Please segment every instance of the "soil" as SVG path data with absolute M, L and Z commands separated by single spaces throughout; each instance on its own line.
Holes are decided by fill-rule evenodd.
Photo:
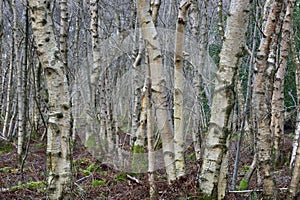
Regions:
M 99 162 L 78 141 L 73 150 L 73 193 L 74 199 L 140 199 L 149 199 L 149 186 L 147 178 L 147 174 L 127 174 L 116 170 Z M 41 142 L 37 139 L 32 139 L 29 149 L 29 153 L 24 165 L 23 173 L 21 172 L 16 151 L 16 147 L 13 144 L 0 140 L 0 199 L 46 199 L 46 146 L 45 142 Z M 192 156 L 188 156 L 186 167 L 187 174 L 183 177 L 175 181 L 170 185 L 167 184 L 165 172 L 162 170 L 156 172 L 156 184 L 158 191 L 158 199 L 201 199 L 197 183 L 199 165 Z M 248 187 L 256 192 L 242 193 L 234 193 L 228 192 L 226 198 L 231 200 L 238 199 L 261 199 L 261 192 L 262 186 L 257 184 L 257 179 L 255 174 Z M 290 173 L 287 160 L 283 168 L 276 169 L 276 176 L 277 187 L 280 188 L 280 198 L 284 200 L 290 180 Z M 253 150 L 251 145 L 245 144 L 241 154 L 238 183 L 243 176 L 243 170 L 250 166 L 253 158 Z M 233 168 L 236 142 L 232 141 L 229 168 L 228 184 L 230 187 Z M 291 139 L 286 136 L 285 143 L 286 149 L 282 150 L 288 153 L 291 149 Z M 31 187 L 27 184 L 36 182 L 43 183 L 41 187 Z M 191 155 L 193 152 L 192 148 L 186 151 L 186 155 Z

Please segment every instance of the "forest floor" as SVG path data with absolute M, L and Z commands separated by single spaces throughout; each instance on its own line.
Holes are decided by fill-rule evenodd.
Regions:
M 78 144 L 74 147 L 73 156 L 73 176 L 74 184 L 73 189 L 74 199 L 149 199 L 148 190 L 149 192 L 149 185 L 147 179 L 147 174 L 129 174 L 121 172 L 102 164 L 98 161 L 87 151 L 83 145 Z M 20 170 L 16 148 L 13 144 L 0 140 L 0 199 L 45 199 L 46 184 L 46 143 L 33 138 L 29 148 L 28 156 L 25 162 L 23 173 Z M 156 171 L 156 185 L 158 189 L 158 199 L 202 199 L 197 184 L 197 178 L 198 166 L 194 158 L 191 147 L 187 152 L 186 169 L 187 175 L 176 181 L 172 185 L 168 185 L 163 171 Z M 260 199 L 262 186 L 257 184 L 255 174 L 248 187 L 256 192 L 240 193 L 227 193 L 226 199 L 234 200 L 235 199 Z M 287 161 L 282 169 L 277 169 L 276 174 L 276 179 L 277 187 L 282 188 L 279 193 L 282 200 L 285 195 L 290 179 L 288 164 Z M 252 149 L 252 145 L 244 145 L 241 154 L 239 173 L 238 180 L 240 180 L 251 164 L 253 156 Z M 232 149 L 230 156 L 228 185 L 231 185 L 231 179 L 233 168 L 236 141 L 233 140 L 231 147 Z M 286 149 L 282 150 L 286 153 L 291 151 L 291 137 L 286 136 L 285 141 Z

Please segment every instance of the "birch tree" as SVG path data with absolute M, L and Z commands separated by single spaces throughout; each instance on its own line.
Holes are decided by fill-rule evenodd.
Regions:
M 184 129 L 183 101 L 184 82 L 183 63 L 183 52 L 184 34 L 184 30 L 186 22 L 186 17 L 187 11 L 191 3 L 189 0 L 182 0 L 180 3 L 179 12 L 177 20 L 176 36 L 175 43 L 174 69 L 174 146 L 175 160 L 176 174 L 177 178 L 185 174 L 184 148 Z
M 292 39 L 291 47 L 291 51 L 294 63 L 295 63 L 296 69 L 296 76 L 295 78 L 296 84 L 297 100 L 298 106 L 299 104 L 300 106 L 300 61 L 297 55 L 296 56 L 296 51 L 294 35 L 292 33 L 292 36 L 291 41 Z M 290 168 L 291 170 L 294 168 L 294 164 L 297 152 L 297 147 L 298 149 L 299 144 L 298 140 L 300 135 L 300 110 L 299 106 L 297 108 L 297 115 L 296 122 L 295 135 L 293 141 L 293 148 L 290 163 Z
M 230 6 L 230 14 L 228 18 L 224 41 L 220 56 L 220 66 L 215 78 L 215 91 L 212 104 L 210 123 L 207 137 L 205 143 L 204 149 L 203 162 L 199 178 L 200 189 L 204 193 L 216 199 L 218 198 L 218 185 L 219 181 L 221 164 L 228 148 L 226 144 L 229 133 L 229 120 L 234 104 L 234 88 L 236 75 L 243 53 L 243 48 L 245 41 L 245 33 L 247 25 L 247 21 L 249 10 L 249 0 L 232 0 Z
M 291 50 L 292 56 L 296 66 L 296 78 L 297 98 L 297 105 L 298 103 L 297 110 L 297 117 L 296 122 L 295 137 L 293 141 L 293 147 L 291 159 L 290 164 L 290 168 L 292 172 L 292 178 L 289 186 L 289 190 L 288 199 L 295 199 L 297 195 L 300 191 L 300 183 L 299 185 L 300 179 L 300 136 L 299 138 L 300 132 L 300 113 L 299 109 L 300 101 L 300 63 L 299 58 L 296 54 L 296 50 L 295 43 L 294 34 L 290 34 L 292 35 L 291 40 Z M 289 9 L 289 7 L 294 6 L 293 1 L 291 0 L 288 5 L 288 7 L 287 12 Z
M 264 190 L 264 195 L 266 199 L 272 199 L 277 198 L 274 179 L 272 173 L 271 150 L 272 144 L 270 126 L 270 112 L 271 106 L 270 104 L 272 96 L 270 94 L 270 88 L 272 88 L 271 79 L 272 73 L 274 69 L 269 68 L 269 56 L 271 48 L 272 37 L 276 30 L 276 23 L 279 19 L 280 13 L 281 13 L 282 1 L 280 0 L 275 0 L 272 6 L 266 22 L 265 28 L 263 31 L 264 36 L 261 41 L 258 50 L 256 61 L 256 69 L 254 78 L 253 93 L 253 104 L 257 129 L 257 134 L 256 138 L 257 142 L 258 164 L 258 168 L 262 175 Z
M 16 31 L 14 26 L 12 26 L 12 31 L 11 50 L 11 55 L 9 67 L 8 72 L 8 79 L 7 88 L 6 99 L 5 112 L 5 116 L 3 126 L 2 136 L 8 138 L 10 135 L 9 123 L 11 118 L 10 116 L 12 112 L 13 87 L 13 81 L 14 69 L 16 69 L 15 64 L 16 66 L 16 56 L 15 52 L 16 44 L 16 35 L 15 33 Z
M 71 188 L 71 163 L 70 140 L 70 105 L 67 80 L 63 62 L 61 60 L 60 52 L 56 43 L 53 31 L 53 25 L 51 15 L 51 0 L 30 0 L 32 25 L 35 42 L 38 56 L 44 70 L 46 79 L 49 96 L 49 115 L 47 139 L 47 167 L 48 175 L 47 179 L 48 185 L 48 199 L 72 199 Z
M 21 159 L 21 157 L 23 153 L 24 131 L 24 125 L 23 127 L 24 119 L 24 103 L 23 99 L 24 99 L 23 79 L 23 67 L 21 63 L 17 61 L 16 60 L 17 69 L 18 81 L 17 85 L 18 91 L 18 145 L 17 152 Z M 16 0 L 13 0 L 12 2 L 13 18 L 14 36 L 13 36 L 16 40 L 17 36 L 17 19 L 16 4 Z M 18 50 L 16 47 L 16 58 L 20 57 L 19 56 Z
M 276 166 L 281 166 L 283 163 L 283 156 L 281 150 L 283 146 L 284 122 L 285 109 L 284 104 L 284 82 L 287 64 L 289 49 L 290 34 L 292 29 L 291 23 L 291 19 L 293 11 L 293 8 L 295 1 L 291 0 L 293 1 L 289 1 L 283 22 L 283 25 L 281 30 L 282 34 L 282 38 L 280 44 L 280 50 L 279 65 L 274 78 L 274 85 L 272 101 L 272 116 L 271 127 L 273 124 L 274 148 L 274 162 Z
M 165 80 L 162 75 L 163 74 L 162 67 L 162 55 L 160 49 L 160 45 L 158 39 L 157 32 L 151 16 L 149 12 L 150 10 L 149 2 L 146 0 L 137 0 L 137 12 L 139 21 L 141 26 L 143 37 L 146 43 L 146 49 L 149 54 L 149 63 L 151 71 L 152 89 L 152 95 L 154 103 L 155 114 L 158 130 L 161 136 L 163 147 L 164 160 L 169 182 L 176 179 L 174 161 L 174 157 L 173 132 L 171 124 L 169 120 L 169 114 L 167 108 L 168 107 L 165 94 Z

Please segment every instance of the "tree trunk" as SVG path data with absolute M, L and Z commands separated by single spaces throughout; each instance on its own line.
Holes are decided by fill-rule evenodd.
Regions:
M 185 172 L 184 147 L 184 124 L 183 105 L 183 101 L 184 83 L 185 81 L 183 69 L 183 54 L 184 34 L 184 30 L 186 22 L 186 17 L 187 11 L 191 3 L 189 0 L 182 0 L 180 3 L 179 12 L 177 22 L 176 35 L 175 44 L 174 67 L 174 126 L 174 149 L 175 157 L 176 177 L 178 178 L 186 173 Z
M 230 124 L 229 123 L 231 114 L 234 104 L 234 89 L 236 74 L 241 61 L 243 54 L 242 50 L 245 42 L 245 33 L 247 25 L 247 19 L 249 11 L 249 0 L 232 0 L 230 7 L 230 14 L 227 21 L 227 27 L 224 41 L 220 56 L 220 66 L 216 76 L 215 91 L 212 104 L 210 123 L 208 134 L 206 139 L 202 167 L 199 179 L 200 185 L 202 192 L 213 197 L 213 198 L 217 199 L 219 193 L 218 188 L 220 174 L 221 164 L 228 148 L 226 144 L 229 133 Z
M 255 116 L 255 120 L 257 125 L 257 142 L 258 168 L 262 175 L 263 182 L 264 188 L 264 195 L 266 199 L 276 199 L 277 197 L 274 179 L 272 174 L 273 168 L 272 169 L 271 149 L 272 145 L 270 125 L 271 120 L 270 118 L 271 100 L 271 96 L 270 92 L 272 87 L 271 81 L 272 77 L 271 76 L 274 69 L 270 68 L 269 57 L 270 56 L 272 37 L 276 30 L 276 23 L 278 22 L 281 10 L 282 2 L 281 0 L 278 0 L 273 3 L 271 11 L 268 16 L 264 32 L 264 36 L 261 41 L 258 49 L 256 65 L 256 69 L 254 78 L 253 95 L 253 104 Z
M 297 100 L 297 106 L 298 104 L 297 111 L 296 125 L 295 132 L 295 136 L 293 140 L 293 148 L 290 163 L 290 167 L 291 171 L 294 167 L 294 164 L 296 156 L 298 146 L 300 145 L 298 142 L 298 140 L 300 136 L 300 107 L 299 109 L 300 101 L 300 62 L 298 57 L 296 54 L 296 48 L 295 43 L 294 36 L 293 34 L 291 41 L 292 39 L 291 50 L 292 55 L 296 68 L 296 78 L 295 76 L 296 82 Z
M 297 111 L 297 120 L 295 133 L 295 137 L 293 143 L 293 149 L 290 163 L 290 167 L 292 170 L 292 178 L 289 186 L 289 190 L 288 199 L 295 199 L 300 192 L 300 183 L 299 185 L 300 179 L 300 136 L 299 138 L 300 132 L 300 112 L 299 108 L 300 102 L 300 64 L 298 56 L 296 54 L 296 50 L 294 38 L 294 37 L 293 33 L 292 35 L 291 42 L 292 40 L 291 48 L 292 56 L 296 66 L 296 78 L 297 98 L 297 106 L 298 104 Z M 290 0 L 288 6 L 287 11 L 289 11 L 289 7 L 293 7 L 294 5 L 294 1 Z
M 279 66 L 275 75 L 272 102 L 272 116 L 271 127 L 273 128 L 274 144 L 274 164 L 279 167 L 283 164 L 284 160 L 281 150 L 283 147 L 284 123 L 285 108 L 284 105 L 284 85 L 287 62 L 289 50 L 290 33 L 292 29 L 291 23 L 291 19 L 293 11 L 293 7 L 296 0 L 291 0 L 288 5 L 283 22 L 283 25 L 281 30 L 282 36 L 280 44 L 280 49 Z
M 151 16 L 149 12 L 150 10 L 149 5 L 147 0 L 137 0 L 137 10 L 138 16 L 141 26 L 144 39 L 146 43 L 146 49 L 149 54 L 149 62 L 151 70 L 152 90 L 156 120 L 158 128 L 159 133 L 160 133 L 163 145 L 163 149 L 165 165 L 168 176 L 168 182 L 175 180 L 176 176 L 175 171 L 174 158 L 173 132 L 169 116 L 168 107 L 165 94 L 166 94 L 165 87 L 166 83 L 162 75 L 163 74 L 162 65 L 162 56 L 156 30 Z
M 152 110 L 152 105 L 151 98 L 152 100 L 151 83 L 151 69 L 148 61 L 149 57 L 147 53 L 147 66 L 146 87 L 146 93 L 145 91 L 146 100 L 144 100 L 146 104 L 147 122 L 147 133 L 148 153 L 148 179 L 150 187 L 150 199 L 156 199 L 157 191 L 155 183 L 155 173 L 154 175 L 155 169 L 155 154 L 154 139 L 152 117 L 153 119 Z
M 4 92 L 4 82 L 6 75 L 6 70 L 1 66 L 3 66 L 2 57 L 2 52 L 3 34 L 1 34 L 0 37 L 0 58 L 1 74 L 1 80 L 0 97 L 0 114 L 2 117 L 2 110 L 3 112 L 2 106 L 3 108 Z M 3 0 L 0 0 L 0 33 L 3 33 Z
M 18 63 L 19 57 L 18 49 L 15 53 L 16 58 L 16 62 L 15 62 L 17 69 L 17 74 L 18 78 L 17 85 L 18 105 L 18 143 L 17 152 L 19 156 L 19 161 L 21 161 L 21 159 L 23 152 L 24 132 L 24 125 L 23 127 L 24 119 L 24 98 L 23 79 L 24 74 L 23 71 L 23 66 L 19 61 Z M 16 0 L 12 0 L 13 17 L 14 37 L 16 41 L 17 35 L 17 19 L 16 4 Z M 15 45 L 15 49 L 17 49 L 16 43 Z
M 53 31 L 53 25 L 51 17 L 51 0 L 30 0 L 32 25 L 35 39 L 38 57 L 43 67 L 45 74 L 49 96 L 49 115 L 47 139 L 47 160 L 48 182 L 48 199 L 72 199 L 72 193 L 71 191 L 72 185 L 70 141 L 70 105 L 66 73 L 64 70 L 64 65 L 61 59 L 59 49 L 57 48 Z
M 10 134 L 8 130 L 9 130 L 9 124 L 11 112 L 13 95 L 12 96 L 13 83 L 12 85 L 13 79 L 13 73 L 16 63 L 17 63 L 15 57 L 15 46 L 16 48 L 15 39 L 16 41 L 15 35 L 16 37 L 15 30 L 14 26 L 12 30 L 11 50 L 11 60 L 9 66 L 8 72 L 9 74 L 7 86 L 6 103 L 5 116 L 3 126 L 2 136 L 5 137 L 9 137 Z M 4 80 L 5 82 L 5 79 Z
M 254 27 L 253 34 L 253 39 L 251 55 L 249 63 L 248 73 L 247 88 L 246 96 L 245 101 L 243 106 L 241 124 L 240 123 L 239 135 L 237 144 L 235 161 L 233 175 L 231 189 L 234 190 L 236 189 L 236 184 L 238 173 L 238 168 L 239 164 L 241 147 L 245 131 L 246 122 L 247 114 L 250 102 L 251 102 L 252 85 L 253 75 L 253 67 L 255 55 L 256 46 L 257 40 L 256 41 L 257 35 L 257 24 L 256 22 Z M 258 8 L 256 4 L 255 3 L 256 9 L 255 20 L 257 23 L 258 15 Z

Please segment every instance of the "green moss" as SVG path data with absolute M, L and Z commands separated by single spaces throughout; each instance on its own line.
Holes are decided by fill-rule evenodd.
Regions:
M 134 145 L 133 148 L 133 153 L 144 153 L 144 147 L 140 145 Z
M 90 164 L 92 165 L 88 166 L 86 170 L 90 172 L 96 171 L 95 170 L 95 165 L 94 164 Z
M 45 147 L 45 144 L 41 143 L 38 143 L 33 145 L 36 147 Z
M 192 160 L 196 159 L 196 155 L 197 154 L 193 153 L 186 156 L 187 159 L 194 159 Z
M 12 191 L 20 190 L 25 188 L 24 185 L 16 185 L 18 186 L 13 186 L 9 189 Z
M 8 153 L 13 151 L 13 148 L 12 143 L 8 142 L 7 141 L 4 145 L 0 145 L 0 154 L 4 153 Z
M 106 182 L 102 180 L 94 180 L 93 179 L 92 184 L 93 187 L 98 186 L 102 186 L 106 184 Z
M 33 190 L 37 190 L 41 191 L 41 189 L 44 190 L 46 189 L 46 186 L 44 182 L 40 181 L 36 182 L 28 182 L 23 184 L 19 183 L 17 186 L 13 186 L 9 189 L 13 191 L 18 190 L 25 189 L 25 188 Z
M 245 174 L 249 169 L 251 167 L 249 165 L 245 165 L 242 170 Z
M 85 143 L 85 147 L 89 148 L 93 148 L 96 147 L 96 140 L 94 135 L 90 135 Z
M 126 181 L 126 174 L 124 173 L 119 173 L 121 174 L 117 174 L 115 177 L 115 180 L 118 181 Z
M 132 171 L 134 172 L 138 172 L 147 171 L 147 158 L 145 156 L 145 151 L 143 146 L 139 145 L 134 145 L 132 149 L 133 153 L 132 162 Z
M 36 182 L 30 182 L 26 183 L 26 188 L 31 189 L 37 189 L 46 188 L 46 186 L 44 182 L 40 181 Z
M 244 178 L 240 181 L 240 185 L 236 188 L 239 190 L 244 190 L 248 189 L 248 183 Z
M 85 169 L 80 169 L 78 170 L 82 172 L 86 175 L 89 175 L 95 172 L 101 172 L 102 171 L 101 168 L 95 166 L 95 163 L 92 164 L 91 164 Z
M 11 167 L 2 167 L 4 168 L 0 168 L 0 172 L 9 172 L 11 169 Z

